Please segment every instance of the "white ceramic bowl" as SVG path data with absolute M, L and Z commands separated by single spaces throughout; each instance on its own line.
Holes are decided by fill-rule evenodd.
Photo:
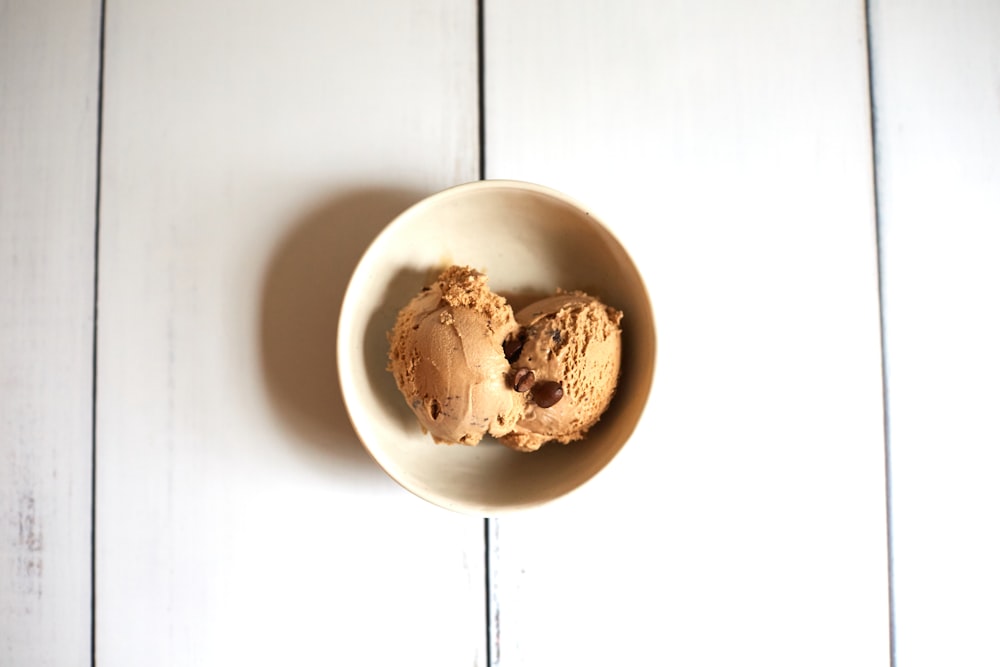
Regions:
M 339 375 L 347 411 L 360 440 L 383 470 L 407 490 L 439 506 L 467 514 L 495 516 L 544 504 L 577 489 L 604 468 L 628 441 L 644 409 L 652 381 L 655 350 L 654 320 L 649 299 L 640 275 L 620 243 L 586 208 L 563 194 L 543 186 L 517 181 L 485 180 L 452 187 L 424 199 L 401 214 L 374 240 L 357 266 L 345 294 L 338 329 L 337 356 Z M 388 371 L 388 333 L 400 308 L 450 264 L 468 265 L 487 274 L 491 289 L 508 297 L 516 309 L 535 296 L 551 293 L 558 287 L 584 290 L 623 312 L 623 366 L 618 390 L 606 414 L 584 439 L 566 446 L 551 442 L 536 453 L 514 452 L 487 436 L 478 446 L 438 445 L 423 433 Z

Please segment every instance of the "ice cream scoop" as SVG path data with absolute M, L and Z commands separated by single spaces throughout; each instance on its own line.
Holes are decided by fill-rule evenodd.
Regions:
M 529 305 L 515 314 L 520 330 L 505 341 L 504 350 L 511 365 L 511 386 L 527 398 L 524 413 L 510 432 L 500 437 L 501 443 L 520 451 L 535 451 L 547 442 L 556 441 L 565 444 L 581 439 L 607 409 L 616 389 L 621 365 L 621 312 L 580 291 L 562 292 Z
M 401 392 L 423 428 L 437 443 L 475 445 L 487 434 L 498 436 L 508 433 L 524 412 L 526 396 L 513 390 L 508 381 L 510 367 L 503 350 L 503 342 L 517 333 L 518 328 L 512 309 L 505 299 L 489 290 L 486 276 L 468 267 L 452 266 L 441 273 L 436 281 L 414 297 L 400 312 L 390 335 L 389 367 Z

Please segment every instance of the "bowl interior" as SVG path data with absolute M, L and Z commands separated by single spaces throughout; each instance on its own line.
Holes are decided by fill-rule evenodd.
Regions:
M 437 505 L 461 512 L 480 515 L 496 515 L 549 502 L 580 486 L 608 464 L 629 438 L 645 406 L 652 379 L 655 344 L 653 318 L 648 296 L 637 270 L 617 240 L 583 208 L 558 192 L 533 184 L 510 181 L 483 181 L 454 187 L 426 198 L 403 213 L 380 234 L 359 262 L 345 295 L 338 332 L 338 366 L 346 407 L 358 435 L 378 464 L 403 487 Z M 623 362 L 620 383 L 609 410 L 583 440 L 566 446 L 553 443 L 530 455 L 511 450 L 488 437 L 475 447 L 438 445 L 423 433 L 388 371 L 388 333 L 400 308 L 450 264 L 468 265 L 487 274 L 491 289 L 508 297 L 515 309 L 540 295 L 552 293 L 557 287 L 584 290 L 623 312 Z

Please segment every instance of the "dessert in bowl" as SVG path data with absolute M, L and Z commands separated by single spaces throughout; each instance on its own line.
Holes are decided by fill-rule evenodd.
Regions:
M 630 437 L 644 409 L 652 381 L 656 337 L 650 302 L 638 270 L 614 235 L 585 206 L 549 187 L 517 181 L 487 180 L 456 186 L 425 198 L 402 213 L 375 239 L 359 262 L 345 293 L 338 329 L 338 370 L 347 412 L 360 439 L 377 464 L 404 488 L 439 506 L 468 514 L 495 516 L 548 503 L 582 486 L 614 459 Z M 471 349 L 458 360 L 440 351 L 464 345 Z M 458 395 L 462 401 L 445 407 L 444 399 Z M 483 331 L 476 339 L 466 332 Z

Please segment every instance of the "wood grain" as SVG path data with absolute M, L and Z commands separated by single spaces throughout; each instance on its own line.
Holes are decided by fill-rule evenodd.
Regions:
M 989 1 L 945 3 L 878 1 L 871 4 L 880 211 L 890 457 L 896 652 L 899 667 L 946 664 L 997 664 L 1000 660 L 996 629 L 1000 626 L 1000 523 L 996 514 L 1000 504 L 1000 422 L 996 421 L 1000 402 L 1000 178 L 1000 5 Z
M 91 437 L 92 347 L 98 73 L 100 25 L 99 2 L 53 2 L 0 4 L 0 616 L 0 665 L 85 665 L 90 663 Z
M 475 6 L 470 2 L 214 2 L 108 3 L 98 422 L 97 654 L 100 665 L 477 664 L 485 655 L 482 521 L 444 512 L 400 490 L 364 454 L 344 412 L 334 358 L 338 310 L 352 268 L 370 241 L 394 215 L 426 193 L 477 177 Z
M 890 657 L 879 309 L 864 5 L 860 2 L 705 3 L 676 0 L 620 3 L 488 3 L 486 21 L 487 174 L 545 182 L 585 201 L 619 236 L 644 274 L 656 314 L 658 347 L 654 386 L 643 421 L 622 454 L 593 484 L 542 512 L 500 519 L 497 576 L 501 664 L 885 665 Z
M 342 406 L 333 353 L 341 295 L 359 254 L 392 216 L 428 192 L 477 177 L 476 2 L 125 2 L 108 1 L 98 345 L 96 657 L 100 665 L 337 664 L 648 664 L 886 665 L 890 650 L 874 180 L 879 208 L 888 419 L 895 665 L 997 663 L 998 447 L 1000 188 L 1000 11 L 988 0 L 941 3 L 872 0 L 868 35 L 864 2 L 699 3 L 692 0 L 485 2 L 486 175 L 538 181 L 578 197 L 606 220 L 637 261 L 654 301 L 660 350 L 645 419 L 621 457 L 592 484 L 549 508 L 489 524 L 445 513 L 401 492 L 374 466 L 358 444 Z M 91 416 L 101 3 L 0 3 L 0 531 L 0 665 L 91 664 Z M 865 39 L 872 47 L 877 169 L 873 174 Z

